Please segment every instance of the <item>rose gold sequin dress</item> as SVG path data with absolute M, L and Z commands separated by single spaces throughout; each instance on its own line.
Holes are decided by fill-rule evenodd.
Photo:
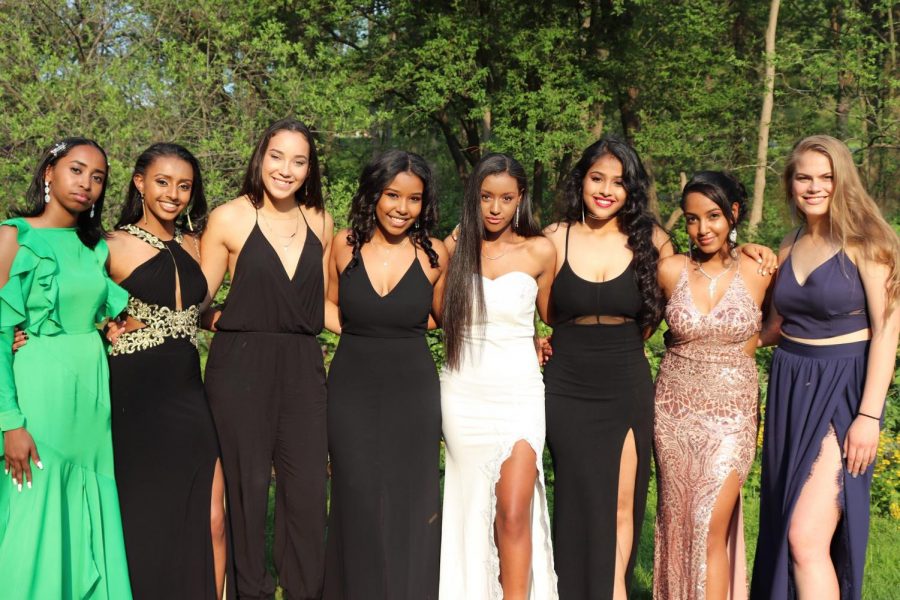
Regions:
M 734 471 L 743 485 L 755 455 L 758 419 L 758 382 L 755 361 L 743 352 L 744 345 L 761 328 L 761 311 L 750 295 L 738 270 L 718 304 L 706 315 L 699 312 L 693 301 L 685 268 L 664 312 L 671 335 L 656 385 L 655 408 L 655 449 L 657 457 L 658 507 L 655 536 L 654 598 L 661 600 L 704 600 L 707 571 L 706 561 L 708 528 L 714 505 L 724 481 Z M 731 569 L 730 600 L 747 598 L 746 570 L 740 500 L 728 534 L 728 550 Z

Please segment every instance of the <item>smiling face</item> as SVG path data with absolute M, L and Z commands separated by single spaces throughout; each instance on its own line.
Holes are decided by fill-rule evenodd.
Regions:
M 51 203 L 53 200 L 73 215 L 90 210 L 103 191 L 107 174 L 107 165 L 102 153 L 93 146 L 83 144 L 74 147 L 54 165 L 47 167 L 44 175 L 45 181 L 50 183 Z
M 194 183 L 194 173 L 191 164 L 180 158 L 173 156 L 161 156 L 149 164 L 144 174 L 134 174 L 134 184 L 144 197 L 144 204 L 145 216 L 154 218 L 160 222 L 172 222 L 190 204 Z
M 480 192 L 482 218 L 485 230 L 491 233 L 499 233 L 511 225 L 522 197 L 516 179 L 507 173 L 489 174 L 482 180 Z
M 692 242 L 702 253 L 709 255 L 718 252 L 724 248 L 730 250 L 728 239 L 732 226 L 722 209 L 718 204 L 700 192 L 689 192 L 683 202 L 687 232 Z M 738 204 L 734 203 L 732 207 L 732 219 L 737 220 Z
M 378 224 L 388 235 L 400 236 L 411 228 L 422 211 L 422 202 L 424 191 L 424 183 L 419 177 L 409 172 L 400 172 L 394 178 L 382 191 L 375 207 L 375 212 Z
M 582 180 L 582 198 L 584 203 L 586 214 L 593 216 L 597 219 L 606 220 L 613 218 L 624 205 L 627 199 L 627 193 L 623 177 L 623 167 L 621 161 L 611 154 L 605 154 L 593 163 Z
M 827 216 L 829 208 L 830 199 L 834 189 L 833 170 L 829 157 L 817 151 L 806 151 L 798 157 L 791 182 L 791 191 L 792 197 L 798 209 L 808 217 Z
M 302 186 L 309 173 L 309 166 L 310 146 L 305 136 L 299 132 L 283 130 L 274 134 L 269 141 L 260 166 L 262 181 L 266 196 L 273 202 L 289 199 L 293 200 L 296 193 Z

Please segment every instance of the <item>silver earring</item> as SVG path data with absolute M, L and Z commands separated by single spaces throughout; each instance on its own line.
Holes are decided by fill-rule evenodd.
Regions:
M 731 244 L 731 245 L 735 245 L 737 241 L 737 236 L 736 227 L 732 228 L 729 234 L 729 240 Z
M 420 223 L 418 219 L 414 222 L 414 226 L 413 229 L 417 231 L 420 229 Z
M 93 204 L 91 207 L 90 214 L 90 218 L 93 219 L 95 214 L 95 207 Z
M 520 204 L 517 204 L 514 222 L 514 230 L 517 230 L 519 227 L 519 222 Z
M 582 224 L 586 223 L 585 222 L 585 213 L 584 202 L 581 203 L 582 211 Z
M 143 221 L 145 225 L 147 224 L 146 213 L 146 209 L 145 205 L 144 196 L 142 192 L 139 192 L 142 206 L 142 209 Z
M 45 180 L 44 191 L 44 200 L 45 204 L 50 202 L 50 184 L 49 182 Z

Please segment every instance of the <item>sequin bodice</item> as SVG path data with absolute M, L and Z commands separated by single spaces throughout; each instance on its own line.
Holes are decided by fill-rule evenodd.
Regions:
M 742 349 L 749 339 L 760 331 L 762 322 L 762 312 L 747 290 L 739 271 L 734 276 L 725 293 L 709 314 L 700 313 L 693 300 L 687 276 L 688 272 L 685 267 L 665 310 L 665 316 L 669 329 L 668 351 L 685 358 L 715 362 L 732 362 L 737 358 L 747 359 Z

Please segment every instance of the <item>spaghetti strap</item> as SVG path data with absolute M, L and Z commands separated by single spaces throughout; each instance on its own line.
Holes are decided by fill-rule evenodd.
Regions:
M 564 263 L 567 262 L 567 258 L 569 242 L 569 233 L 571 229 L 572 225 L 573 224 L 568 224 L 566 230 L 565 242 L 564 259 Z
M 298 204 L 298 209 L 306 225 L 308 230 L 310 229 L 309 224 L 301 207 Z

